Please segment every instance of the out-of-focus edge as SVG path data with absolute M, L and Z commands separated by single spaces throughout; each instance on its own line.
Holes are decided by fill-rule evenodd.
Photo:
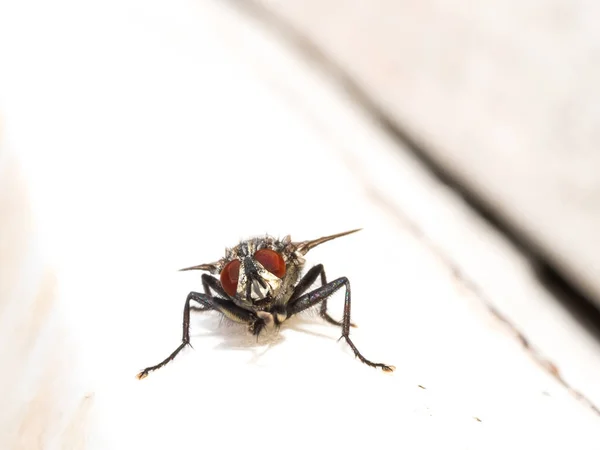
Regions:
M 0 346 L 0 359 L 2 363 L 0 374 L 0 396 L 2 403 L 0 410 L 0 448 L 46 448 L 51 445 L 57 448 L 85 448 L 88 412 L 94 395 L 78 392 L 73 360 L 73 353 L 67 330 L 62 326 L 57 307 L 56 277 L 50 265 L 46 263 L 36 243 L 35 229 L 25 181 L 18 160 L 6 147 L 0 126 L 0 341 L 9 344 Z

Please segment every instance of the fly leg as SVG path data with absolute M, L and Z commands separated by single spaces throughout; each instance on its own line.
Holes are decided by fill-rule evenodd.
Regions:
M 215 291 L 219 296 L 224 298 L 228 298 L 228 296 L 223 289 L 218 279 L 212 276 L 207 274 L 202 274 L 202 281 L 204 292 L 206 295 L 213 297 L 213 291 Z M 191 310 L 201 312 L 208 311 L 214 308 L 204 305 L 200 306 L 192 305 L 190 307 Z
M 342 335 L 340 339 L 344 338 L 354 353 L 363 363 L 372 367 L 378 367 L 387 372 L 392 372 L 396 367 L 380 363 L 374 363 L 363 356 L 354 344 L 350 338 L 350 327 L 351 293 L 349 280 L 345 277 L 341 277 L 329 283 L 299 297 L 296 300 L 288 309 L 288 315 L 291 316 L 311 307 L 327 299 L 334 293 L 342 287 L 345 287 L 345 297 L 343 318 L 342 327 Z
M 293 308 L 294 305 L 300 297 L 315 281 L 320 276 L 321 286 L 325 286 L 327 283 L 326 277 L 323 265 L 319 264 L 311 268 L 298 283 L 292 295 L 288 304 Z M 343 322 L 338 321 L 331 317 L 327 312 L 327 298 L 321 301 L 320 316 L 329 323 L 342 327 L 343 326 Z M 356 327 L 356 325 L 351 322 L 350 327 Z
M 185 346 L 190 344 L 190 311 L 192 308 L 191 302 L 193 301 L 201 305 L 200 310 L 208 310 L 213 309 L 220 312 L 228 318 L 238 322 L 252 324 L 257 321 L 257 316 L 235 305 L 231 301 L 201 293 L 194 292 L 190 292 L 186 299 L 183 315 L 183 331 L 181 344 L 166 358 L 158 364 L 146 368 L 137 375 L 138 380 L 146 377 L 149 373 L 162 367 L 174 359 Z

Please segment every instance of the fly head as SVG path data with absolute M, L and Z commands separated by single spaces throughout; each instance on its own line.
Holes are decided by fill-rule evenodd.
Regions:
M 273 305 L 283 305 L 289 300 L 299 276 L 305 261 L 303 257 L 308 251 L 324 242 L 358 231 L 354 230 L 308 241 L 292 242 L 289 235 L 281 240 L 268 236 L 249 239 L 226 251 L 225 257 L 213 263 L 199 265 L 180 270 L 204 270 L 219 276 L 220 282 L 223 289 L 234 303 L 243 308 L 256 311 L 270 310 Z

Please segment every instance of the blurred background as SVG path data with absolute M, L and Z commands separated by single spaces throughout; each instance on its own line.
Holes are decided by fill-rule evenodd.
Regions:
M 128 0 L 99 2 L 0 0 L 0 441 L 1 449 L 231 448 L 331 446 L 414 448 L 525 448 L 529 446 L 597 448 L 600 436 L 600 297 L 598 228 L 600 224 L 600 155 L 596 150 L 600 116 L 600 7 L 588 2 L 547 1 L 415 2 Z M 266 233 L 301 241 L 360 227 L 364 230 L 309 252 L 308 265 L 323 263 L 330 279 L 346 275 L 352 282 L 354 341 L 368 358 L 397 366 L 395 374 L 385 375 L 360 364 L 338 338 L 340 332 L 309 313 L 257 342 L 241 327 L 229 326 L 210 314 L 193 318 L 193 347 L 142 382 L 135 379 L 137 371 L 160 361 L 179 344 L 184 299 L 190 290 L 201 290 L 200 273 L 176 273 L 179 268 L 214 261 L 243 238 Z M 337 294 L 330 303 L 333 316 L 341 316 L 343 298 Z

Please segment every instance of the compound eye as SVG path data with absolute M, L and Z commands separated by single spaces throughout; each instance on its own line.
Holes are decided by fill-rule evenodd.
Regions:
M 236 259 L 228 263 L 223 269 L 220 274 L 220 281 L 222 286 L 225 291 L 229 296 L 233 296 L 236 294 L 239 275 L 240 265 L 240 261 Z
M 285 262 L 282 256 L 278 253 L 272 250 L 268 249 L 262 249 L 257 251 L 254 255 L 254 259 L 260 263 L 265 269 L 279 278 L 283 278 L 286 272 L 286 267 Z

